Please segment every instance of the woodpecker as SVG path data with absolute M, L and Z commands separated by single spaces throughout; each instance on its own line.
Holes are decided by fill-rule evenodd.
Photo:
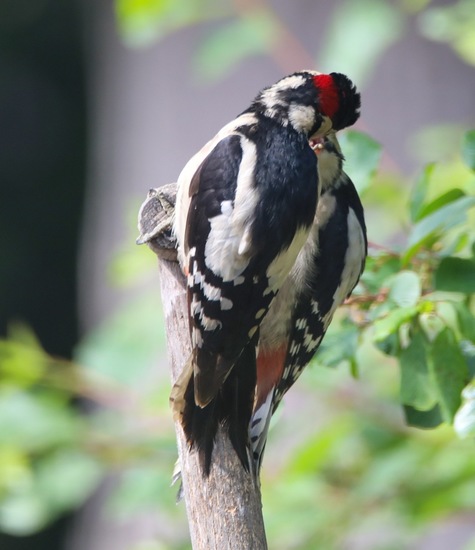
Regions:
M 367 251 L 367 238 L 363 208 L 354 185 L 342 168 L 344 158 L 334 131 L 312 143 L 318 159 L 318 174 L 321 187 L 321 192 L 314 220 L 306 242 L 261 325 L 258 347 L 256 396 L 250 431 L 253 456 L 258 472 L 261 466 L 270 419 L 283 397 L 315 354 L 322 340 L 336 310 L 351 293 L 356 285 L 364 268 Z
M 219 424 L 226 426 L 230 440 L 244 468 L 249 469 L 249 425 L 256 396 L 256 347 L 259 341 L 259 328 L 306 241 L 313 224 L 321 187 L 317 170 L 317 158 L 310 144 L 312 140 L 319 142 L 332 128 L 336 130 L 353 124 L 359 116 L 360 98 L 353 83 L 344 75 L 338 73 L 324 74 L 313 71 L 301 71 L 288 76 L 260 92 L 245 111 L 221 129 L 186 165 L 178 178 L 174 227 L 180 264 L 186 277 L 192 354 L 172 390 L 170 398 L 175 417 L 181 422 L 189 445 L 198 449 L 203 475 L 209 475 L 215 435 Z

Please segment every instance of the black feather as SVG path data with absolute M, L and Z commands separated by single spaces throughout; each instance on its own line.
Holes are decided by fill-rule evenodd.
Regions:
M 339 107 L 332 119 L 333 125 L 333 129 L 337 131 L 352 125 L 357 121 L 360 115 L 361 97 L 352 81 L 345 75 L 340 73 L 339 73 L 330 73 L 337 87 L 339 96 Z

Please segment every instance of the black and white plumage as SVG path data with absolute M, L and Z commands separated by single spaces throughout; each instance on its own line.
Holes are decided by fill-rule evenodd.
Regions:
M 364 268 L 367 251 L 366 231 L 363 208 L 353 183 L 342 169 L 343 157 L 335 135 L 332 131 L 315 150 L 319 160 L 318 168 L 319 178 L 322 189 L 314 221 L 307 240 L 298 257 L 294 266 L 260 327 L 259 353 L 257 359 L 257 382 L 256 401 L 250 427 L 253 457 L 259 469 L 265 446 L 270 419 L 284 395 L 295 382 L 305 367 L 314 356 L 337 309 L 350 294 L 356 285 Z
M 259 94 L 249 108 L 226 126 L 188 162 L 179 177 L 174 230 L 178 244 L 178 256 L 187 280 L 192 355 L 172 391 L 171 400 L 175 414 L 182 424 L 189 444 L 198 449 L 204 474 L 209 475 L 214 438 L 220 422 L 227 426 L 230 439 L 244 467 L 248 468 L 249 424 L 254 405 L 256 389 L 256 347 L 259 340 L 259 328 L 279 290 L 293 267 L 300 251 L 306 241 L 314 219 L 320 190 L 316 158 L 308 139 L 320 139 L 333 128 L 337 129 L 353 123 L 358 118 L 359 96 L 349 78 L 339 74 L 324 75 L 311 71 L 303 71 L 284 78 Z

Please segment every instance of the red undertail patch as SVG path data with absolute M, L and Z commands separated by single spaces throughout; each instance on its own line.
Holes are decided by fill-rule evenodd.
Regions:
M 265 401 L 268 394 L 280 381 L 282 377 L 284 367 L 284 363 L 287 351 L 287 342 L 284 345 L 270 350 L 260 351 L 257 357 L 257 385 L 255 411 Z

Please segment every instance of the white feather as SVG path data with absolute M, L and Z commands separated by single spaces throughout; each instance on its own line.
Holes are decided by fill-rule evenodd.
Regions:
M 227 204 L 221 214 L 210 219 L 211 228 L 205 247 L 205 260 L 207 267 L 226 282 L 238 279 L 249 263 L 252 244 L 251 237 L 251 226 L 259 196 L 254 187 L 254 171 L 257 153 L 255 144 L 243 136 L 241 136 L 241 145 L 243 153 L 237 180 L 236 196 L 234 202 L 234 209 L 229 208 Z
M 235 130 L 240 126 L 253 124 L 258 121 L 253 113 L 245 113 L 226 125 L 189 160 L 178 177 L 177 184 L 177 193 L 173 231 L 178 243 L 178 257 L 182 266 L 186 264 L 185 251 L 185 234 L 186 224 L 191 198 L 189 194 L 189 188 L 194 175 L 202 163 L 221 140 L 230 135 L 236 134 Z

